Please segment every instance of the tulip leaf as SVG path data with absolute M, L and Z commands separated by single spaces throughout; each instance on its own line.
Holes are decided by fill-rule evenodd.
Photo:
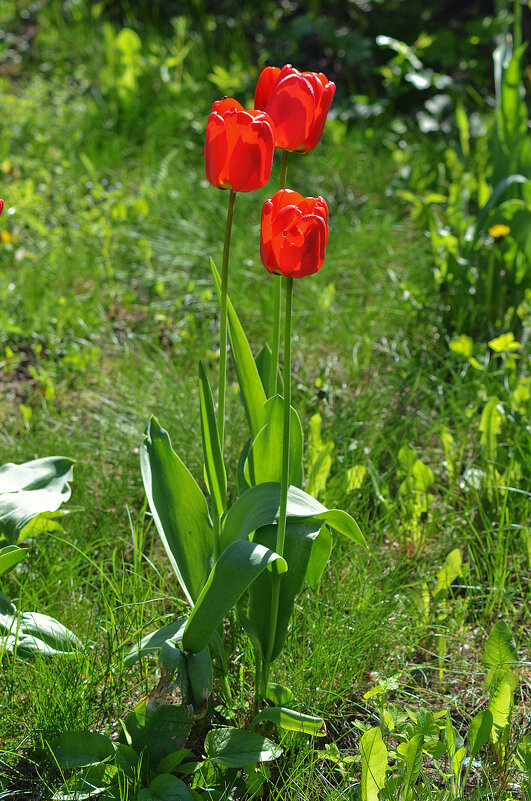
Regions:
M 0 576 L 8 572 L 25 557 L 27 553 L 27 549 L 12 545 L 10 545 L 0 549 Z
M 124 660 L 124 666 L 128 667 L 134 664 L 140 658 L 148 654 L 158 652 L 165 642 L 171 638 L 174 642 L 182 642 L 182 636 L 186 622 L 186 618 L 181 617 L 173 622 L 143 637 L 141 641 L 131 648 Z
M 330 557 L 332 549 L 332 537 L 329 528 L 325 525 L 323 525 L 313 543 L 305 577 L 313 591 L 318 585 L 325 567 Z
M 266 401 L 265 406 L 267 422 L 254 438 L 244 469 L 244 474 L 247 482 L 251 485 L 274 481 L 281 481 L 282 474 L 284 407 L 284 399 L 277 395 Z M 301 487 L 303 479 L 302 461 L 303 457 L 303 439 L 302 428 L 299 417 L 295 409 L 291 406 L 289 480 L 292 485 Z
M 282 754 L 282 748 L 262 735 L 243 729 L 226 727 L 211 730 L 206 736 L 204 746 L 207 757 L 214 763 L 231 768 L 242 768 L 254 763 L 275 760 Z
M 8 612 L 0 615 L 0 634 L 6 635 L 2 641 L 0 637 L 0 651 L 4 650 L 9 653 L 17 653 L 23 657 L 46 656 L 60 656 L 68 658 L 73 658 L 85 651 L 83 645 L 70 630 L 53 618 L 47 615 L 35 612 L 26 612 L 19 616 Z
M 277 726 L 290 731 L 296 731 L 315 736 L 326 736 L 326 727 L 323 719 L 315 716 L 306 715 L 298 711 L 283 707 L 267 707 L 255 716 L 251 722 L 249 728 L 254 728 L 260 723 L 265 720 L 272 722 Z
M 302 587 L 313 543 L 322 525 L 321 521 L 310 520 L 309 522 L 287 523 L 283 555 L 289 570 L 280 578 L 280 592 L 277 623 L 274 643 L 271 656 L 271 662 L 277 658 L 281 651 L 285 641 L 295 601 Z M 250 589 L 248 617 L 260 642 L 262 653 L 267 653 L 269 637 L 272 584 L 270 572 L 263 572 L 253 583 Z M 256 531 L 253 541 L 271 549 L 275 548 L 277 532 L 277 526 L 266 526 Z
M 262 526 L 276 524 L 279 518 L 280 502 L 280 482 L 267 482 L 252 487 L 241 495 L 229 510 L 225 519 L 221 535 L 221 544 L 222 550 L 237 539 L 245 539 L 254 531 Z M 341 510 L 330 510 L 299 488 L 290 486 L 288 490 L 287 520 L 300 520 L 312 518 L 320 520 L 359 544 L 365 546 L 365 540 L 357 524 L 349 514 Z
M 269 382 L 272 360 L 272 353 L 269 346 L 266 342 L 255 358 L 256 365 L 264 391 L 267 397 L 269 391 Z M 283 378 L 281 370 L 279 368 L 277 376 L 277 390 L 280 395 L 283 391 Z M 281 280 L 279 276 L 277 280 Z
M 194 478 L 172 448 L 169 435 L 152 416 L 141 449 L 141 470 L 148 502 L 158 531 L 170 561 L 184 592 L 191 604 L 197 600 L 210 572 L 212 555 L 213 535 L 205 499 Z
M 201 425 L 206 476 L 209 491 L 214 501 L 219 517 L 223 514 L 226 505 L 227 485 L 227 479 L 224 465 L 216 420 L 212 393 L 206 373 L 200 361 L 199 366 L 199 380 Z
M 276 561 L 278 571 L 283 573 L 287 568 L 285 560 L 277 554 L 260 544 L 243 540 L 238 540 L 230 544 L 228 548 L 224 549 L 214 566 L 199 598 L 188 620 L 183 637 L 183 648 L 187 651 L 198 652 L 207 646 L 214 632 L 230 610 L 249 586 L 269 564 Z
M 266 422 L 266 417 L 264 407 L 266 397 L 259 373 L 244 331 L 229 298 L 227 308 L 229 327 L 229 337 L 232 354 L 235 364 L 243 402 L 251 433 L 255 437 Z M 211 269 L 218 296 L 221 291 L 221 280 L 214 262 L 210 260 Z
M 73 477 L 73 461 L 65 457 L 53 456 L 27 462 L 19 465 L 10 463 L 0 466 L 0 540 L 5 539 L 8 544 L 14 544 L 25 525 L 42 512 L 55 512 L 72 495 L 69 483 Z

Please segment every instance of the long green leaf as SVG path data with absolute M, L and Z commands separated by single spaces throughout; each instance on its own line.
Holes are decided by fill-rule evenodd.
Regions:
M 149 422 L 145 438 L 141 448 L 141 471 L 148 502 L 158 531 L 170 561 L 184 592 L 191 604 L 195 603 L 205 584 L 211 568 L 213 540 L 212 528 L 205 499 L 194 478 L 172 448 L 168 434 L 153 416 Z
M 158 652 L 162 646 L 169 638 L 177 642 L 182 641 L 182 636 L 186 622 L 186 618 L 181 617 L 173 622 L 143 637 L 141 641 L 130 649 L 124 660 L 124 665 L 128 667 L 134 664 L 140 658 L 148 654 Z
M 266 396 L 261 382 L 259 373 L 244 331 L 229 298 L 227 308 L 229 327 L 229 337 L 232 354 L 235 364 L 242 397 L 251 433 L 255 437 L 266 422 L 264 407 Z M 221 290 L 221 280 L 214 262 L 210 260 L 211 269 L 218 296 Z
M 259 544 L 243 539 L 230 544 L 221 554 L 214 566 L 199 598 L 188 620 L 183 637 L 183 647 L 186 651 L 198 652 L 207 646 L 213 633 L 226 615 L 257 576 L 271 563 L 277 561 L 277 568 L 281 573 L 287 569 L 286 561 L 277 554 Z
M 28 522 L 42 512 L 54 512 L 72 495 L 69 483 L 73 477 L 73 460 L 59 456 L 53 456 L 27 462 L 19 465 L 9 463 L 0 467 L 0 542 L 4 537 L 8 544 L 14 544 L 20 532 Z
M 490 211 L 497 203 L 511 185 L 519 183 L 527 183 L 528 179 L 523 175 L 517 174 L 513 174 L 500 181 L 494 188 L 490 196 L 485 204 L 479 212 L 478 215 L 472 238 L 472 244 L 474 244 L 479 236 Z
M 223 514 L 226 505 L 227 485 L 226 473 L 222 455 L 212 393 L 206 373 L 200 361 L 199 366 L 200 407 L 202 438 L 206 473 L 209 491 L 213 498 L 219 517 Z
M 470 759 L 473 760 L 477 755 L 481 749 L 488 741 L 493 725 L 493 716 L 489 709 L 482 711 L 475 716 L 471 722 L 467 736 L 470 752 Z
M 221 535 L 222 550 L 237 539 L 245 539 L 255 530 L 266 525 L 276 524 L 279 518 L 280 502 L 280 482 L 268 482 L 252 487 L 241 495 L 227 513 Z M 287 520 L 299 520 L 312 518 L 322 521 L 359 544 L 365 546 L 365 540 L 358 526 L 351 516 L 341 510 L 329 510 L 301 489 L 292 486 L 288 488 Z
M 310 522 L 287 523 L 283 555 L 288 567 L 287 573 L 281 577 L 277 624 L 274 644 L 271 655 L 271 662 L 277 658 L 281 651 L 285 641 L 295 602 L 303 583 L 313 543 L 322 525 L 321 521 L 308 521 Z M 250 588 L 248 617 L 260 642 L 262 653 L 267 653 L 269 637 L 272 584 L 270 572 L 264 572 L 255 580 Z M 271 549 L 275 549 L 277 530 L 277 526 L 265 526 L 256 531 L 253 541 Z
M 314 591 L 318 585 L 325 567 L 330 557 L 332 549 L 332 537 L 330 531 L 326 525 L 322 525 L 318 535 L 314 541 L 312 547 L 309 561 L 307 566 L 305 579 Z
M 372 728 L 363 735 L 360 742 L 361 768 L 361 795 L 362 801 L 378 801 L 379 791 L 384 788 L 387 763 L 387 749 L 382 739 L 381 729 L 377 728 Z
M 10 545 L 0 549 L 0 576 L 8 572 L 26 556 L 27 552 L 27 548 L 20 548 L 14 545 Z
M 523 142 L 528 133 L 528 112 L 523 93 L 521 61 L 527 46 L 527 42 L 515 50 L 509 62 L 503 71 L 498 111 L 498 135 L 506 151 L 510 155 L 517 149 L 519 144 Z
M 267 707 L 255 716 L 251 722 L 249 728 L 254 728 L 265 719 L 286 730 L 296 731 L 315 736 L 326 736 L 326 727 L 323 719 L 318 717 L 307 715 L 297 711 L 284 707 Z
M 420 773 L 422 762 L 422 747 L 424 739 L 423 735 L 414 735 L 408 743 L 405 759 L 405 765 L 404 783 L 402 792 L 402 796 L 403 801 L 408 801 L 409 791 L 416 782 Z
M 267 421 L 255 437 L 250 450 L 244 470 L 245 477 L 250 485 L 254 485 L 267 482 L 280 482 L 282 475 L 282 450 L 284 407 L 284 399 L 277 395 L 266 401 L 265 406 Z M 298 414 L 292 406 L 291 411 L 290 442 L 290 459 L 289 482 L 295 486 L 301 486 L 303 479 L 303 437 L 302 428 Z

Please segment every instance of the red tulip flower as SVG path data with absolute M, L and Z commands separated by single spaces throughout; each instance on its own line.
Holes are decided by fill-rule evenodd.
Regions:
M 335 83 L 328 81 L 324 73 L 300 72 L 289 64 L 281 69 L 277 67 L 266 67 L 260 75 L 255 92 L 255 108 L 264 110 L 273 120 L 275 132 L 275 143 L 278 148 L 290 151 L 308 152 L 314 148 L 320 140 L 335 91 Z
M 221 189 L 231 189 L 236 192 L 247 192 L 262 188 L 268 181 L 271 173 L 274 148 L 274 129 L 271 120 L 267 114 L 258 110 L 246 111 L 239 102 L 230 97 L 214 103 L 207 123 L 205 147 L 205 157 L 206 175 L 210 183 Z
M 320 269 L 324 261 L 328 235 L 328 210 L 326 202 L 322 197 L 314 198 L 306 198 L 293 190 L 278 190 L 273 197 L 265 202 L 262 209 L 261 226 L 261 258 L 264 265 L 270 273 L 283 275 L 290 278 L 312 275 Z
M 1 198 L 0 200 L 0 214 L 1 216 L 4 206 L 4 202 Z

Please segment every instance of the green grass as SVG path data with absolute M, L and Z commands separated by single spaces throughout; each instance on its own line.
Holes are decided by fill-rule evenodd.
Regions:
M 5 101 L 0 151 L 5 210 L 0 225 L 12 241 L 0 243 L 0 462 L 18 462 L 55 453 L 76 458 L 71 510 L 61 535 L 44 535 L 29 543 L 30 557 L 2 583 L 2 590 L 23 608 L 53 614 L 77 633 L 89 649 L 86 661 L 3 660 L 0 670 L 0 758 L 14 766 L 20 754 L 28 785 L 15 777 L 13 787 L 47 797 L 46 784 L 55 789 L 61 781 L 42 753 L 45 739 L 78 727 L 116 733 L 119 719 L 156 683 L 154 662 L 124 672 L 120 660 L 132 641 L 185 607 L 158 537 L 145 514 L 138 455 L 143 430 L 151 412 L 170 432 L 174 447 L 202 483 L 197 361 L 204 358 L 213 377 L 217 368 L 218 307 L 209 272 L 209 257 L 220 263 L 227 196 L 205 182 L 202 154 L 204 124 L 215 92 L 201 77 L 199 51 L 172 107 L 165 96 L 155 97 L 148 120 L 141 102 L 120 112 L 116 99 L 88 91 L 84 82 L 97 87 L 101 42 L 84 39 L 76 27 L 62 29 L 84 55 L 73 74 L 61 66 L 61 45 L 52 26 L 41 30 L 37 55 L 48 48 L 59 69 L 44 80 L 33 68 L 16 80 L 2 77 Z M 529 522 L 530 496 L 522 491 L 531 466 L 529 429 L 513 416 L 504 417 L 494 460 L 480 447 L 479 416 L 487 398 L 504 391 L 500 377 L 466 370 L 440 339 L 434 314 L 411 305 L 410 288 L 430 296 L 432 263 L 423 230 L 388 191 L 395 172 L 392 155 L 377 137 L 332 122 L 315 152 L 290 158 L 288 184 L 305 194 L 323 194 L 330 207 L 330 238 L 325 265 L 316 277 L 296 283 L 294 305 L 294 400 L 307 434 L 310 415 L 320 412 L 324 437 L 334 442 L 334 461 L 325 501 L 353 513 L 368 538 L 367 552 L 338 540 L 318 591 L 301 594 L 285 650 L 273 669 L 274 679 L 291 687 L 303 710 L 326 718 L 329 744 L 335 742 L 344 754 L 357 754 L 358 723 L 377 725 L 376 709 L 362 697 L 368 688 L 398 672 L 402 677 L 394 702 L 437 710 L 450 707 L 458 725 L 485 704 L 481 652 L 489 629 L 502 616 L 524 649 L 529 630 L 529 573 L 523 529 Z M 263 200 L 277 187 L 279 163 L 268 187 L 256 194 L 237 196 L 229 292 L 255 350 L 268 338 L 272 309 L 271 282 L 259 259 L 259 211 Z M 303 743 L 273 777 L 270 798 L 350 799 L 360 766 L 346 766 L 345 776 Z M 418 547 L 411 549 L 413 523 L 401 499 L 398 450 L 408 444 L 434 472 L 431 513 L 417 524 Z M 429 622 L 422 621 L 414 601 L 424 580 L 431 591 L 444 558 L 456 546 L 471 566 L 467 585 L 451 591 L 444 617 L 435 609 Z M 228 463 L 233 465 L 247 436 L 233 369 L 229 362 Z M 232 658 L 246 677 L 252 674 L 251 652 L 242 635 L 234 634 Z M 500 475 L 475 488 L 464 481 L 471 466 L 488 472 L 493 461 Z M 442 685 L 432 629 L 448 634 Z M 232 681 L 243 722 L 252 684 L 240 685 L 237 670 Z M 346 471 L 358 464 L 368 469 L 361 486 L 348 490 Z M 446 466 L 440 426 L 452 433 L 452 470 Z

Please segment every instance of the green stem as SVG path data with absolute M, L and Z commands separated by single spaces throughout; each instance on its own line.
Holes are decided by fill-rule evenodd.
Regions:
M 491 247 L 491 251 L 487 276 L 486 296 L 487 308 L 487 315 L 489 322 L 494 322 L 492 318 L 493 316 L 493 302 L 494 280 L 496 252 L 496 244 L 494 243 Z
M 222 456 L 224 451 L 225 406 L 226 388 L 227 337 L 227 302 L 230 243 L 232 224 L 236 194 L 233 190 L 230 190 L 226 221 L 221 280 L 220 315 L 220 348 L 218 394 L 218 430 Z
M 273 335 L 272 344 L 272 352 L 269 379 L 268 396 L 271 397 L 277 394 L 278 365 L 279 359 L 280 331 L 281 315 L 281 280 L 280 276 L 274 276 L 273 288 L 274 296 Z M 284 189 L 286 185 L 287 168 L 289 151 L 283 150 L 282 155 L 279 188 Z
M 293 278 L 287 277 L 285 281 L 285 315 L 284 338 L 284 401 L 281 487 L 279 517 L 275 550 L 281 556 L 283 555 L 285 540 L 287 512 L 287 500 L 289 484 L 290 449 L 291 397 L 291 324 L 293 289 Z M 272 654 L 276 637 L 280 594 L 281 574 L 273 572 L 271 576 L 272 583 L 271 606 L 269 625 L 268 647 L 263 667 L 263 682 L 264 694 L 267 687 Z

